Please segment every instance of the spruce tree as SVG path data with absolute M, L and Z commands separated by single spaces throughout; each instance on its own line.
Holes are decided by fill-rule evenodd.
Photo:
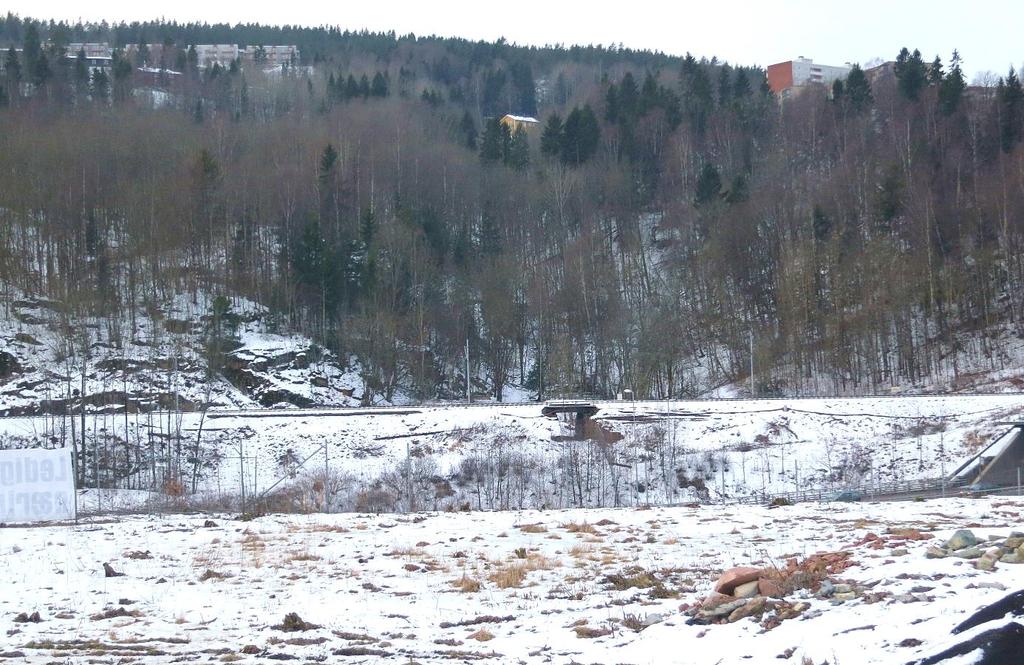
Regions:
M 905 46 L 897 57 L 894 70 L 900 92 L 909 100 L 916 101 L 919 97 L 920 93 L 927 83 L 928 69 L 923 61 L 919 50 L 915 49 L 912 54 Z
M 1000 106 L 999 116 L 1001 145 L 1004 152 L 1008 153 L 1012 151 L 1015 145 L 1021 138 L 1021 126 L 1024 115 L 1024 90 L 1015 70 L 1011 67 L 1006 78 L 1000 80 L 997 90 L 997 102 Z
M 480 155 L 481 161 L 486 164 L 495 163 L 502 159 L 502 126 L 498 118 L 491 118 L 485 124 L 481 140 Z
M 105 102 L 109 99 L 109 78 L 105 72 L 101 69 L 94 69 L 91 79 L 91 91 L 94 100 Z
M 22 70 L 20 60 L 14 46 L 10 46 L 7 51 L 4 64 L 4 74 L 10 84 L 16 85 L 22 80 Z
M 854 113 L 860 113 L 873 103 L 873 98 L 870 84 L 866 75 L 859 65 L 854 64 L 846 79 L 843 89 L 844 95 L 850 107 Z
M 943 79 L 938 91 L 939 108 L 943 115 L 949 116 L 954 114 L 958 110 L 961 99 L 966 88 L 966 82 L 961 67 L 961 61 L 958 51 L 954 50 L 950 63 L 950 71 Z
M 698 176 L 694 200 L 694 204 L 699 207 L 715 202 L 718 198 L 721 191 L 721 178 L 717 167 L 711 163 L 705 163 Z
M 345 84 L 345 99 L 353 99 L 361 95 L 359 85 L 354 75 L 350 73 Z
M 619 85 L 618 94 L 618 108 L 620 119 L 630 119 L 635 116 L 638 110 L 639 100 L 639 92 L 638 87 L 632 73 L 627 72 L 623 77 Z
M 77 89 L 82 90 L 89 85 L 89 69 L 86 60 L 86 55 L 83 47 L 77 52 L 74 68 L 74 78 Z
M 382 73 L 377 72 L 374 77 L 371 85 L 370 94 L 375 97 L 383 98 L 388 96 L 388 84 Z
M 943 80 L 945 75 L 943 69 L 943 65 L 940 57 L 937 54 L 928 69 L 927 77 L 929 85 L 939 85 Z
M 512 137 L 508 160 L 507 162 L 510 167 L 518 171 L 524 171 L 528 168 L 529 162 L 529 145 L 526 130 L 520 126 Z
M 645 114 L 652 109 L 658 104 L 659 98 L 657 81 L 651 72 L 648 71 L 641 89 L 639 108 L 640 114 Z
M 560 153 L 562 149 L 563 139 L 563 127 L 561 118 L 557 113 L 553 113 L 548 118 L 540 140 L 540 149 L 542 154 L 548 157 L 557 157 Z
M 751 93 L 751 89 L 749 80 L 749 76 L 746 69 L 741 68 L 736 71 L 736 73 L 733 84 L 733 95 L 735 99 L 740 100 L 746 99 Z
M 460 131 L 464 139 L 464 144 L 468 149 L 476 151 L 477 147 L 477 131 L 473 117 L 468 110 L 465 110 L 460 125 Z
M 618 122 L 619 116 L 618 90 L 616 85 L 612 82 L 607 91 L 605 101 L 605 120 L 610 123 L 614 124 Z

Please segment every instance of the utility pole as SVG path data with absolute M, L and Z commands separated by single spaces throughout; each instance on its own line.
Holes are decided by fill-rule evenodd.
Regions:
M 749 344 L 750 366 L 750 391 L 751 397 L 755 397 L 754 361 L 754 340 L 753 329 L 751 326 L 749 333 Z
M 329 485 L 329 465 L 328 446 L 328 442 L 324 441 L 324 471 L 325 475 L 324 480 L 324 512 L 329 514 L 329 506 L 330 508 L 328 491 Z

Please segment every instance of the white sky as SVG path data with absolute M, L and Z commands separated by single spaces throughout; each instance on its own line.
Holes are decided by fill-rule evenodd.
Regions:
M 986 69 L 1004 75 L 1011 64 L 1019 67 L 1024 60 L 1024 3 L 1019 0 L 930 0 L 864 0 L 854 3 L 801 0 L 752 1 L 720 0 L 698 2 L 638 0 L 619 2 L 564 0 L 515 0 L 511 2 L 451 0 L 350 0 L 315 2 L 286 2 L 181 0 L 160 4 L 131 0 L 112 0 L 94 3 L 65 0 L 6 0 L 0 10 L 37 18 L 136 20 L 159 18 L 213 22 L 257 22 L 273 24 L 336 25 L 351 29 L 390 30 L 492 40 L 502 36 L 517 44 L 618 44 L 679 54 L 689 51 L 698 56 L 716 56 L 734 63 L 765 65 L 803 55 L 825 64 L 864 63 L 875 58 L 893 59 L 901 46 L 920 49 L 928 62 L 938 53 L 946 63 L 953 48 L 959 49 L 969 78 Z

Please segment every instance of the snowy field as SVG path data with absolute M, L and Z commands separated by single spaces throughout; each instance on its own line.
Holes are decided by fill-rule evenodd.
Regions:
M 1024 586 L 1024 565 L 998 564 L 994 571 L 981 571 L 965 558 L 925 558 L 925 550 L 966 526 L 982 538 L 1022 529 L 1024 500 L 1015 497 L 878 504 L 805 504 L 789 507 L 705 507 L 367 515 L 267 516 L 243 523 L 222 515 L 135 517 L 70 526 L 0 529 L 0 655 L 4 662 L 98 663 L 296 660 L 300 662 L 693 663 L 803 662 L 805 655 L 814 663 L 907 663 L 993 627 L 991 623 L 953 638 L 949 631 L 978 608 Z M 775 621 L 772 612 L 719 625 L 688 625 L 685 610 L 705 597 L 722 570 L 738 565 L 784 568 L 788 559 L 802 560 L 815 552 L 849 552 L 849 567 L 820 581 L 853 592 L 824 599 L 810 590 L 796 590 L 780 602 L 793 617 Z M 119 576 L 105 577 L 105 562 Z M 39 622 L 14 620 L 23 613 Z M 301 621 L 284 620 L 293 611 Z
M 426 406 L 377 409 L 210 411 L 201 424 L 198 412 L 86 416 L 86 436 L 88 444 L 125 468 L 124 451 L 132 451 L 131 474 L 117 483 L 118 488 L 152 487 L 151 473 L 174 471 L 210 495 L 238 494 L 243 484 L 250 498 L 279 482 L 278 489 L 305 484 L 326 467 L 332 475 L 331 501 L 334 511 L 359 508 L 347 498 L 374 487 L 384 499 L 383 510 L 445 510 L 469 504 L 475 509 L 602 507 L 678 504 L 696 500 L 706 503 L 806 490 L 829 492 L 947 476 L 1008 428 L 1001 422 L 1022 419 L 1023 395 L 830 399 L 642 402 L 597 402 L 600 410 L 585 433 L 575 432 L 571 421 L 541 417 L 541 405 Z M 0 418 L 0 442 L 11 448 L 69 439 L 76 418 Z M 300 497 L 308 509 L 322 509 L 322 494 Z M 90 476 L 96 468 L 90 460 L 84 466 Z M 100 468 L 103 485 L 112 477 Z M 85 497 L 88 510 L 96 494 Z M 202 460 L 198 470 L 190 460 Z

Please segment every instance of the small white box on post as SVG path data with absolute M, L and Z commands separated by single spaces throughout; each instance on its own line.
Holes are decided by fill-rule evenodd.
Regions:
M 75 492 L 71 448 L 56 449 L 30 449 L 0 450 L 0 522 L 36 522 L 75 519 Z

